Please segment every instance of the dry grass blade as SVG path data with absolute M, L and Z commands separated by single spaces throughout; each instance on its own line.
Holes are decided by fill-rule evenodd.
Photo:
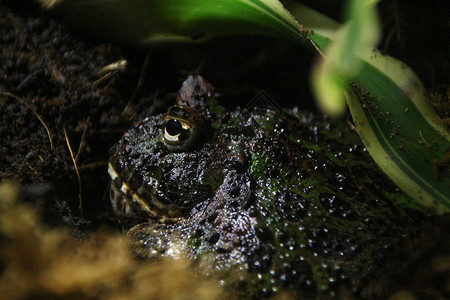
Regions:
M 75 156 L 74 155 L 67 133 L 66 129 L 64 128 L 63 127 L 66 142 L 72 159 L 75 170 L 77 177 L 79 185 L 78 197 L 79 199 L 79 208 L 81 217 L 83 220 L 83 211 L 82 194 L 81 196 L 82 188 L 81 179 L 79 171 L 77 164 L 77 160 Z
M 42 116 L 41 116 L 27 103 L 24 100 L 17 96 L 11 93 L 7 92 L 0 92 L 0 95 L 2 95 L 16 99 L 18 101 L 24 105 L 30 110 L 32 111 L 32 112 L 38 119 L 44 127 L 46 129 L 50 144 L 51 148 L 51 150 L 54 150 L 54 147 L 52 138 L 51 133 L 48 126 L 47 126 L 43 120 Z

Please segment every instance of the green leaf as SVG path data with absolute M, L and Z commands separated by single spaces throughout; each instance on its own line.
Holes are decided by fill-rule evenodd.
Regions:
M 279 1 L 267 0 L 137 0 L 72 0 L 58 1 L 38 0 L 45 6 L 57 14 L 64 16 L 65 20 L 79 28 L 105 38 L 134 46 L 146 48 L 162 43 L 181 42 L 194 42 L 203 41 L 211 38 L 242 34 L 247 35 L 266 35 L 283 37 L 307 44 L 307 35 L 299 30 L 299 25 Z
M 429 105 L 425 90 L 417 76 L 407 67 L 399 61 L 374 51 L 372 59 L 368 58 L 358 75 L 354 76 L 354 82 L 358 84 L 352 89 L 357 93 L 358 98 L 349 94 L 347 99 L 353 119 L 359 134 L 375 161 L 384 171 L 403 191 L 420 204 L 430 208 L 437 213 L 442 213 L 450 211 L 450 175 L 448 167 L 448 156 L 450 152 L 450 145 L 449 132 L 439 123 L 439 119 Z M 382 66 L 387 66 L 394 72 L 390 74 L 387 68 Z M 388 76 L 395 74 L 393 78 Z
M 372 47 L 375 46 L 379 38 L 379 29 L 378 20 L 374 8 L 376 1 L 370 0 L 354 0 L 349 2 L 347 12 L 348 18 L 348 22 L 339 28 L 334 35 L 334 41 L 324 54 L 327 58 L 321 60 L 312 71 L 312 86 L 318 100 L 319 105 L 326 114 L 333 116 L 341 116 L 345 111 L 346 106 L 344 93 L 348 88 L 348 79 L 353 77 L 357 73 L 361 67 L 361 60 L 358 58 L 358 54 L 363 53 Z

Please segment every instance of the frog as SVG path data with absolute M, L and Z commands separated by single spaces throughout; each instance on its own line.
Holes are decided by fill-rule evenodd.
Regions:
M 310 112 L 304 112 L 298 109 L 284 109 L 271 105 L 227 109 L 220 105 L 214 87 L 199 75 L 190 75 L 183 83 L 173 106 L 166 113 L 149 116 L 129 129 L 115 146 L 108 165 L 108 171 L 111 178 L 110 193 L 111 207 L 117 219 L 126 229 L 133 253 L 139 258 L 155 259 L 187 257 L 208 276 L 215 276 L 231 296 L 244 299 L 270 298 L 285 292 L 297 299 L 331 299 L 343 294 L 357 297 L 367 297 L 373 291 L 366 283 L 404 247 L 415 233 L 414 216 L 397 202 L 406 197 L 379 169 L 354 131 L 350 127 Z

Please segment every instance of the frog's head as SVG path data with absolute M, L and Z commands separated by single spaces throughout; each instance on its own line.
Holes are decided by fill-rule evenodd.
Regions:
M 184 83 L 177 100 L 177 105 L 170 107 L 165 115 L 152 116 L 138 123 L 124 135 L 116 146 L 116 151 L 111 157 L 109 165 L 109 173 L 112 179 L 110 194 L 113 209 L 121 221 L 128 223 L 136 223 L 149 219 L 163 220 L 169 222 L 188 215 L 193 207 L 198 206 L 204 201 L 212 198 L 225 179 L 227 173 L 234 170 L 242 169 L 245 160 L 236 137 L 239 133 L 225 135 L 213 132 L 211 123 L 218 123 L 210 109 L 211 104 L 204 104 L 212 95 L 211 91 L 206 91 L 208 85 L 198 75 L 196 78 L 190 77 Z

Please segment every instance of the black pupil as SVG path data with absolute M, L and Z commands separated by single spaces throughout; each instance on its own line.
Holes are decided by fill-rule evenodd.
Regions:
M 178 120 L 174 119 L 170 119 L 170 120 L 166 122 L 166 127 L 165 125 L 166 130 L 169 135 L 174 136 L 180 134 L 182 131 L 182 126 L 180 122 Z

